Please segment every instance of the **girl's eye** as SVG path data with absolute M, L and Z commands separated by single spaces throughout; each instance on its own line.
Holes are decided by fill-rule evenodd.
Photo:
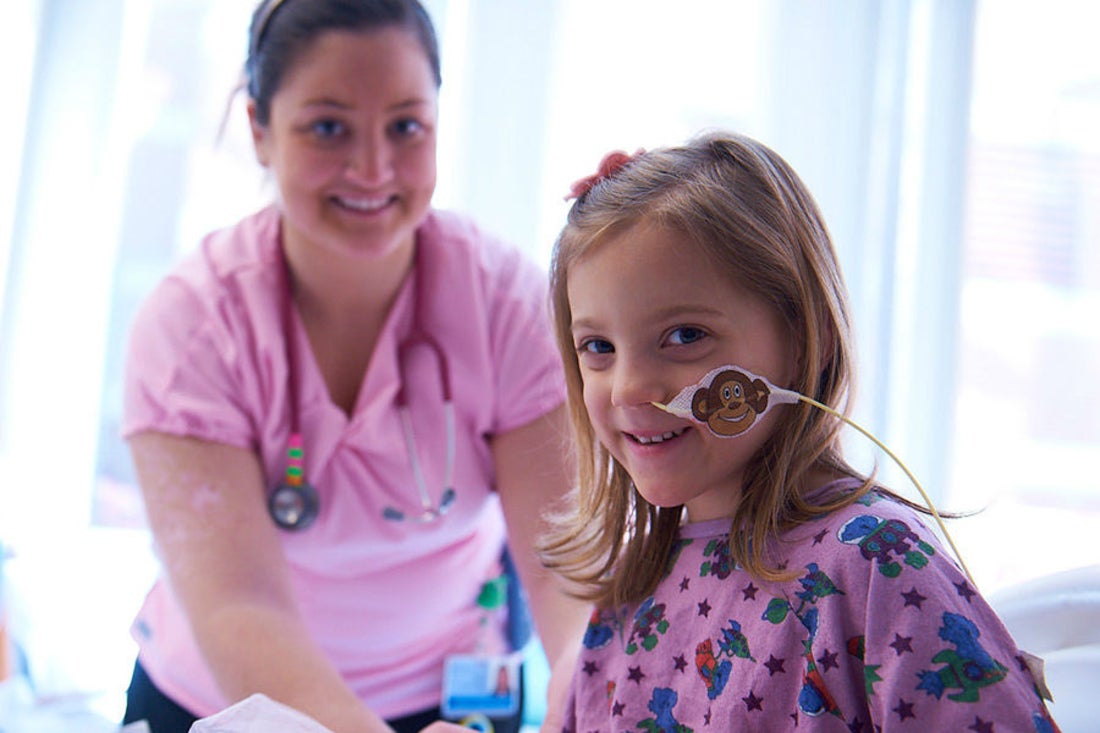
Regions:
M 608 354 L 614 352 L 614 347 L 607 341 L 599 339 L 590 339 L 581 343 L 578 347 L 578 351 L 582 354 Z
M 677 345 L 684 345 L 696 342 L 706 337 L 706 332 L 699 328 L 687 326 L 677 328 L 670 333 L 669 338 L 670 342 Z
M 339 136 L 344 133 L 346 128 L 341 122 L 331 119 L 323 119 L 313 123 L 310 128 L 311 132 L 317 137 L 323 139 L 331 139 Z

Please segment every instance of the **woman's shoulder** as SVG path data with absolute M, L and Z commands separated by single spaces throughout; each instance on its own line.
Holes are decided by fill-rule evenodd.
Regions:
M 473 269 L 488 287 L 498 287 L 519 280 L 534 278 L 545 279 L 545 271 L 537 266 L 532 257 L 517 245 L 484 228 L 470 216 L 448 210 L 432 209 L 419 230 L 420 241 L 427 244 L 433 252 L 432 258 L 441 266 L 454 273 L 455 268 Z
M 425 248 L 423 276 L 424 291 L 430 294 L 421 317 L 449 351 L 453 372 L 461 372 L 466 394 L 477 395 L 477 404 L 492 411 L 487 432 L 498 434 L 531 422 L 561 404 L 564 388 L 561 365 L 550 327 L 546 296 L 548 280 L 546 274 L 517 248 L 486 232 L 467 217 L 444 211 L 431 211 L 418 233 L 418 247 Z
M 204 237 L 196 247 L 182 257 L 146 296 L 136 314 L 132 328 L 133 337 L 165 338 L 172 334 L 175 340 L 185 340 L 200 332 L 224 332 L 228 338 L 254 316 L 257 308 L 265 313 L 273 307 L 272 289 L 277 286 L 281 273 L 278 267 L 278 214 L 273 206 L 253 214 L 232 225 L 213 231 Z
M 158 284 L 149 298 L 155 305 L 159 300 L 180 306 L 180 300 L 200 302 L 216 308 L 224 298 L 233 293 L 257 287 L 268 288 L 278 276 L 278 238 L 279 218 L 277 210 L 272 206 L 254 213 L 231 225 L 214 230 L 202 238 L 198 245 L 180 258 Z
M 464 253 L 475 252 L 483 248 L 511 248 L 503 239 L 484 229 L 472 216 L 452 210 L 436 208 L 431 208 L 418 230 L 418 234 L 422 239 L 426 238 L 432 241 L 442 240 L 450 245 L 460 247 Z
M 186 278 L 201 283 L 224 286 L 239 280 L 248 281 L 255 273 L 273 271 L 279 260 L 279 214 L 276 206 L 268 206 L 232 224 L 214 230 L 201 239 L 198 247 L 183 258 L 171 276 Z
M 277 252 L 278 215 L 267 209 L 208 236 L 173 268 L 146 298 L 131 323 L 128 340 L 124 431 L 128 434 L 149 429 L 248 447 L 252 443 L 255 416 L 262 414 L 270 403 L 271 366 L 283 355 L 279 299 L 272 294 L 282 275 L 280 268 L 270 266 L 268 252 Z

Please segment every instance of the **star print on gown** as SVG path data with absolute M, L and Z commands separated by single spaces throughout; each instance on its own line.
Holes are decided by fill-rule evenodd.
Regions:
M 776 547 L 773 565 L 789 567 L 791 580 L 767 581 L 749 575 L 731 559 L 726 520 L 684 526 L 665 580 L 650 597 L 631 607 L 594 612 L 585 635 L 563 727 L 576 733 L 694 733 L 731 730 L 817 730 L 815 721 L 835 720 L 823 730 L 879 731 L 940 730 L 1056 731 L 1025 665 L 1014 663 L 1020 653 L 981 596 L 977 594 L 913 511 L 892 501 L 872 496 L 792 531 Z

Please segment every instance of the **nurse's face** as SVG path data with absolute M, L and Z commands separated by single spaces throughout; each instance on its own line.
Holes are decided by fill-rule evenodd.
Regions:
M 436 133 L 438 94 L 429 60 L 415 35 L 397 27 L 362 32 L 330 31 L 319 36 L 297 59 L 272 97 L 268 125 L 258 124 L 254 108 L 250 106 L 250 118 L 257 159 L 274 174 L 282 203 L 284 245 L 289 249 L 309 250 L 315 247 L 346 256 L 380 258 L 413 246 L 415 230 L 427 215 L 436 180 Z

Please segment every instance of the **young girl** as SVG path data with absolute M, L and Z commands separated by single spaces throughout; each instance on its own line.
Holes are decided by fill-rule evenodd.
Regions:
M 545 562 L 579 585 L 579 595 L 595 603 L 574 676 L 563 729 L 583 733 L 622 731 L 783 730 L 844 731 L 1056 731 L 1027 664 L 1003 625 L 909 504 L 848 465 L 840 450 L 841 421 L 810 403 L 774 398 L 797 393 L 845 414 L 854 369 L 846 291 L 831 242 L 816 204 L 800 179 L 778 155 L 758 142 L 735 135 L 709 134 L 680 147 L 607 157 L 597 174 L 574 185 L 575 201 L 554 252 L 551 285 L 558 343 L 565 362 L 581 475 L 576 500 L 543 543 Z M 695 412 L 667 406 L 686 395 Z

